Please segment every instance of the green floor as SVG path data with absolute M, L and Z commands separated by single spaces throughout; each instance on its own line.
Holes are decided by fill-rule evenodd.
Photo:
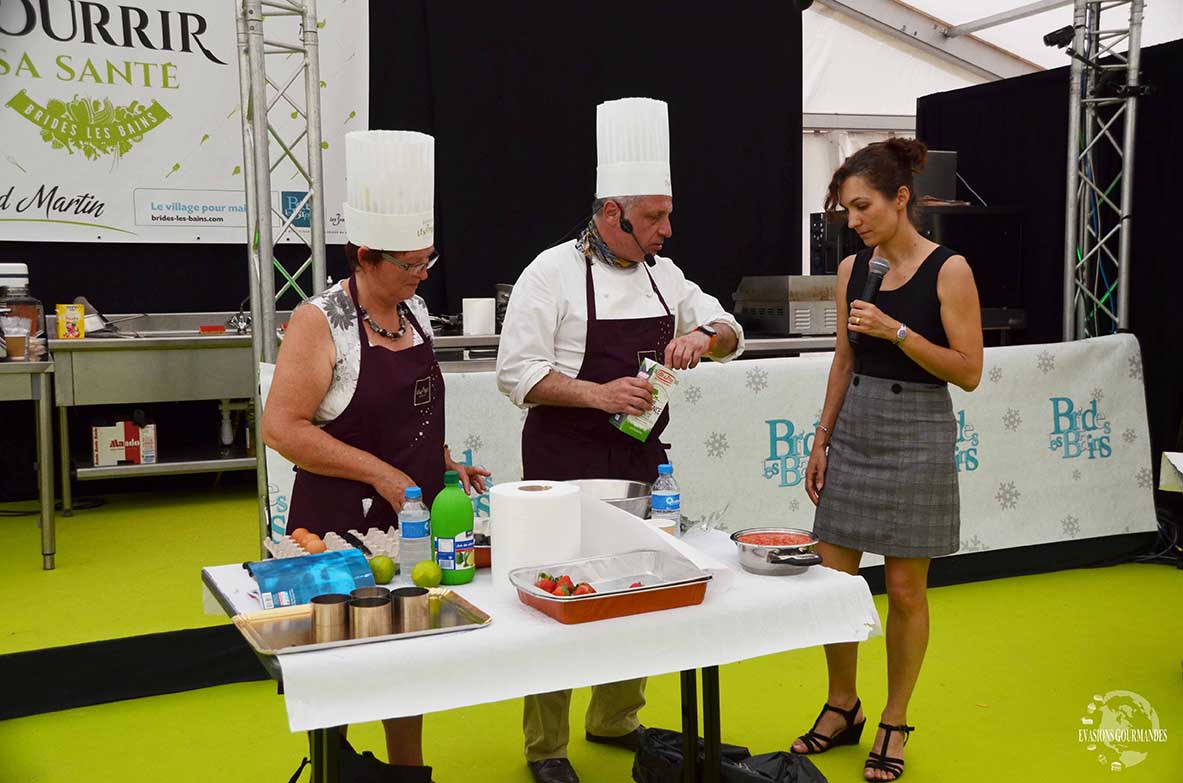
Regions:
M 1121 689 L 1138 693 L 1151 703 L 1169 739 L 1151 747 L 1145 761 L 1123 772 L 1123 780 L 1183 781 L 1183 625 L 1178 621 L 1183 574 L 1162 566 L 1133 565 L 1101 570 L 1080 570 L 937 589 L 930 592 L 933 632 L 925 668 L 908 720 L 918 727 L 907 750 L 907 778 L 911 782 L 992 779 L 1023 781 L 1110 781 L 1112 775 L 1077 738 L 1081 718 L 1093 695 Z M 201 564 L 241 561 L 255 554 L 252 495 L 237 490 L 167 497 L 129 496 L 110 498 L 107 506 L 60 521 L 57 572 L 40 572 L 35 518 L 0 519 L 0 595 L 4 609 L 0 653 L 210 624 L 200 609 L 198 571 Z M 288 733 L 283 704 L 271 682 L 227 686 L 0 722 L 0 781 L 286 781 L 305 751 L 304 737 Z M 724 667 L 721 676 L 724 738 L 761 752 L 788 747 L 793 736 L 808 728 L 824 696 L 822 652 L 807 649 Z M 520 703 L 512 700 L 428 717 L 425 747 L 440 783 L 463 781 L 530 781 L 520 755 Z M 630 780 L 630 756 L 576 740 L 570 756 L 586 782 Z M 884 701 L 884 639 L 878 638 L 863 646 L 861 694 L 873 721 Z M 651 680 L 646 725 L 678 726 L 678 678 L 667 676 Z M 830 781 L 858 781 L 871 732 L 859 748 L 843 748 L 815 759 Z M 382 753 L 380 727 L 372 723 L 352 730 L 355 745 Z M 586 704 L 587 691 L 577 693 L 573 716 Z
M 205 565 L 230 563 L 259 558 L 254 487 L 163 496 L 147 493 L 107 496 L 102 506 L 67 517 L 57 514 L 56 570 L 42 572 L 37 517 L 0 517 L 0 602 L 5 614 L 0 630 L 0 654 L 106 639 L 219 624 L 227 620 L 202 614 L 200 568 Z M 30 503 L 0 509 L 32 508 Z

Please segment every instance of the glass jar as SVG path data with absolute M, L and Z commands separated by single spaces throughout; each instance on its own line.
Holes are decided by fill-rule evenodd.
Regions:
M 45 337 L 45 316 L 43 304 L 29 293 L 27 265 L 19 263 L 0 264 L 0 334 L 4 336 L 8 361 L 41 361 L 45 359 L 47 348 Z

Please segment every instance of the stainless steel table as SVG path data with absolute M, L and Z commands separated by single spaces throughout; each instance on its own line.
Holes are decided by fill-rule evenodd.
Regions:
M 44 570 L 54 570 L 56 545 L 55 530 L 55 502 L 53 478 L 52 424 L 53 420 L 53 396 L 51 386 L 51 376 L 54 371 L 53 361 L 37 362 L 0 362 L 0 401 L 36 401 L 36 437 L 39 491 L 41 543 Z
M 78 340 L 49 340 L 56 363 L 55 394 L 58 409 L 63 516 L 72 516 L 72 481 L 256 469 L 256 459 L 243 453 L 219 455 L 216 449 L 170 450 L 169 456 L 154 464 L 96 467 L 87 462 L 74 465 L 70 449 L 68 412 L 71 407 L 93 405 L 249 399 L 256 396 L 251 334 L 222 333 L 208 334 L 201 331 L 201 325 L 226 323 L 234 314 L 224 312 L 111 315 L 120 330 L 117 336 L 91 336 Z M 48 329 L 52 332 L 56 321 L 50 316 Z M 285 321 L 290 314 L 281 311 L 277 316 Z

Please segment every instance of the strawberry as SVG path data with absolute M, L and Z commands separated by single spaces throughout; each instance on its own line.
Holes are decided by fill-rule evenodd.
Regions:
M 568 575 L 560 575 L 556 581 L 558 585 L 564 585 L 573 592 L 576 586 Z
M 552 592 L 553 595 L 561 597 L 566 597 L 572 595 L 572 590 L 570 586 L 560 581 Z
M 572 594 L 576 596 L 591 594 L 596 592 L 594 588 L 590 584 L 585 582 L 578 585 Z
M 555 581 L 546 577 L 545 579 L 540 579 L 536 584 L 536 586 L 545 592 L 549 593 L 553 593 L 557 585 Z
M 629 585 L 629 589 L 641 587 L 643 586 L 641 582 L 635 582 Z

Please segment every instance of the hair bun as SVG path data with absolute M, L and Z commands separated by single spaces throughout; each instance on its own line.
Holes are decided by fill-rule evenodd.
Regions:
M 892 137 L 886 141 L 885 145 L 901 162 L 905 166 L 914 174 L 919 173 L 924 169 L 927 161 L 928 147 L 922 142 L 913 138 L 906 138 Z

